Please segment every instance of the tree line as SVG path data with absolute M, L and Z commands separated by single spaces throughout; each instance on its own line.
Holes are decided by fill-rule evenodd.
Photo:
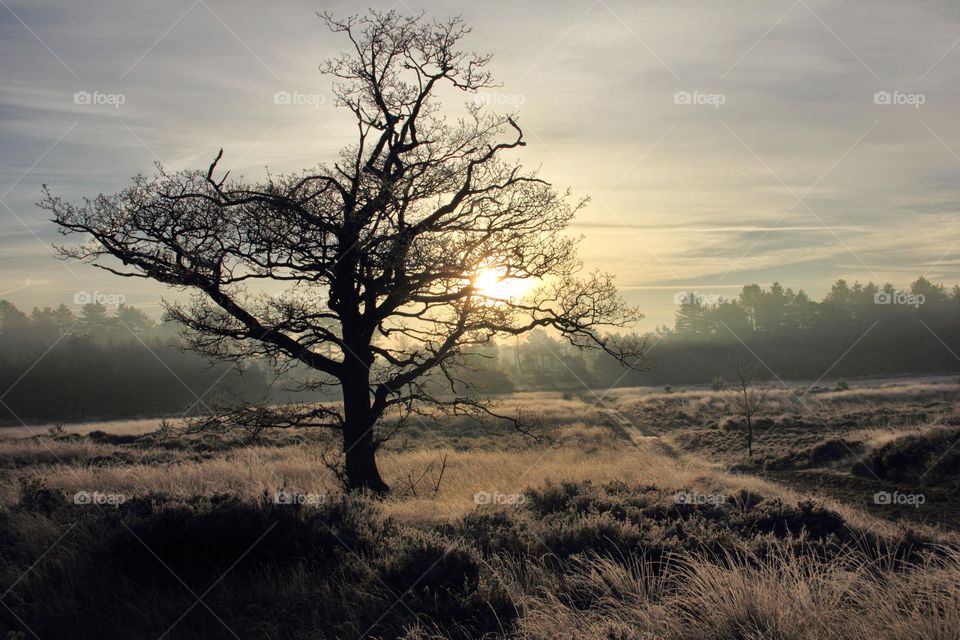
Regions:
M 769 378 L 809 379 L 952 372 L 960 371 L 960 287 L 947 288 L 920 276 L 906 289 L 898 289 L 889 283 L 881 286 L 837 280 L 821 301 L 813 301 L 802 290 L 795 292 L 776 283 L 765 289 L 757 285 L 745 286 L 735 300 L 702 305 L 699 299 L 686 299 L 678 307 L 674 329 L 659 332 L 661 365 L 656 375 L 657 382 L 705 382 L 728 371 L 735 360 L 760 361 Z
M 497 367 L 501 373 L 500 386 L 508 379 L 520 387 L 583 390 L 584 385 L 594 387 L 709 383 L 719 376 L 731 379 L 737 362 L 758 363 L 761 375 L 771 380 L 809 380 L 960 372 L 960 285 L 949 288 L 920 276 L 907 288 L 837 280 L 821 301 L 777 283 L 764 287 L 750 283 L 733 296 L 704 295 L 694 291 L 678 291 L 674 325 L 659 327 L 645 335 L 648 371 L 625 371 L 608 358 L 577 352 L 544 332 L 532 335 L 524 343 L 501 344 Z
M 73 421 L 144 416 L 201 414 L 211 405 L 235 403 L 242 398 L 260 397 L 267 391 L 266 376 L 256 362 L 234 367 L 225 363 L 212 364 L 204 357 L 182 349 L 176 328 L 171 322 L 156 323 L 138 308 L 121 304 L 112 310 L 99 303 L 86 304 L 77 315 L 67 306 L 36 308 L 27 314 L 5 299 L 0 305 L 0 423 L 7 425 L 43 421 Z
M 607 388 L 611 386 L 705 384 L 719 376 L 730 378 L 737 362 L 762 362 L 759 373 L 769 379 L 806 380 L 908 374 L 960 372 L 960 285 L 950 289 L 920 277 L 906 289 L 837 280 L 821 301 L 776 283 L 766 288 L 752 283 L 728 299 L 681 291 L 673 327 L 662 326 L 644 335 L 648 351 L 647 372 L 625 371 L 614 359 L 601 353 L 583 352 L 544 330 L 476 350 L 467 358 L 456 378 L 490 395 L 524 389 L 584 392 L 584 387 Z M 302 378 L 294 370 L 279 385 L 262 362 L 247 360 L 240 366 L 210 360 L 183 347 L 175 322 L 155 322 L 135 306 L 121 305 L 112 310 L 99 303 L 87 304 L 76 314 L 66 306 L 37 308 L 26 314 L 8 301 L 0 301 L 0 387 L 7 392 L 0 404 L 0 419 L 6 424 L 52 420 L 66 421 L 195 413 L 245 400 L 305 400 L 313 396 L 290 392 Z M 438 394 L 445 386 L 435 381 Z

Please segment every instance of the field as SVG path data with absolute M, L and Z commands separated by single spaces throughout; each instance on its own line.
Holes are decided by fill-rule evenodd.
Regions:
M 324 463 L 328 446 L 320 433 L 269 432 L 252 441 L 229 433 L 185 433 L 153 421 L 10 430 L 0 444 L 2 573 L 0 624 L 10 638 L 618 638 L 955 638 L 960 636 L 960 511 L 956 507 L 960 474 L 958 384 L 951 379 L 921 379 L 772 390 L 755 422 L 754 456 L 746 455 L 744 425 L 730 391 L 619 389 L 606 393 L 519 393 L 503 401 L 538 413 L 551 438 L 532 443 L 519 434 L 424 419 L 387 444 L 379 459 L 393 495 L 381 501 L 343 495 Z

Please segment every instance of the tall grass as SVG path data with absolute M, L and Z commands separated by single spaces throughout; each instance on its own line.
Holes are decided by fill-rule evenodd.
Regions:
M 852 550 L 828 563 L 809 557 L 778 553 L 765 557 L 732 557 L 722 565 L 691 556 L 671 558 L 673 574 L 668 578 L 651 576 L 648 565 L 633 558 L 627 561 L 597 556 L 582 559 L 570 567 L 570 572 L 523 597 L 518 636 L 531 640 L 547 640 L 584 638 L 746 640 L 945 640 L 956 637 L 960 628 L 960 555 L 955 551 L 894 572 L 888 559 L 872 559 Z M 540 569 L 539 582 L 546 582 L 547 569 Z
M 731 639 L 835 640 L 960 638 L 960 542 L 955 532 L 882 520 L 857 507 L 746 474 L 729 473 L 722 460 L 690 454 L 669 438 L 635 437 L 674 421 L 719 439 L 737 436 L 704 426 L 707 418 L 731 411 L 729 395 L 710 391 L 646 392 L 615 390 L 602 400 L 589 396 L 566 400 L 548 393 L 518 394 L 509 401 L 543 412 L 556 428 L 553 444 L 529 446 L 521 437 L 473 430 L 465 425 L 420 425 L 408 441 L 393 442 L 380 453 L 382 471 L 395 492 L 382 502 L 343 496 L 324 464 L 324 447 L 318 438 L 270 433 L 255 445 L 221 436 L 117 438 L 58 434 L 0 441 L 0 585 L 12 586 L 0 611 L 0 630 L 48 638 L 157 638 L 173 625 L 169 638 L 432 638 L 536 640 Z M 878 406 L 902 413 L 952 397 L 944 385 L 900 385 L 879 396 L 868 390 L 816 394 L 823 417 Z M 903 444 L 904 433 L 939 434 L 934 416 L 920 429 L 855 423 L 843 433 L 871 448 Z M 73 504 L 72 495 L 80 491 L 124 494 L 126 502 L 118 507 Z M 323 495 L 319 504 L 300 507 L 274 503 L 273 495 L 280 490 Z M 677 504 L 676 491 L 726 496 L 724 504 Z M 478 491 L 518 497 L 506 505 L 477 505 Z M 794 394 L 775 392 L 771 412 L 787 412 Z M 802 425 L 778 434 L 785 448 L 796 434 L 817 441 Z M 200 605 L 195 599 L 213 586 Z
M 37 486 L 27 487 L 19 503 L 0 513 L 0 536 L 5 542 L 0 578 L 13 587 L 0 614 L 0 631 L 31 629 L 41 638 L 157 638 L 170 628 L 174 638 L 501 638 L 518 640 L 640 638 L 687 639 L 794 639 L 955 638 L 960 631 L 960 554 L 955 546 L 900 531 L 889 535 L 856 526 L 825 506 L 760 496 L 739 499 L 733 508 L 671 504 L 657 487 L 612 482 L 600 487 L 592 483 L 565 483 L 527 491 L 522 505 L 506 508 L 480 508 L 448 522 L 409 524 L 387 516 L 383 505 L 345 496 L 308 507 L 277 505 L 268 500 L 204 497 L 175 500 L 150 495 L 104 510 L 73 504 L 56 491 Z

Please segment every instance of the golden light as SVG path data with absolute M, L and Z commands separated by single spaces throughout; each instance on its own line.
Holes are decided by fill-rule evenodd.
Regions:
M 504 269 L 494 268 L 486 268 L 479 271 L 472 282 L 479 294 L 494 301 L 505 301 L 516 300 L 523 297 L 532 286 L 532 282 L 528 279 L 523 279 L 506 277 Z

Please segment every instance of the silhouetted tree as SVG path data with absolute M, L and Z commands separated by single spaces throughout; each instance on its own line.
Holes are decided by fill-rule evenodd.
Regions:
M 757 297 L 756 316 L 756 330 L 761 333 L 776 333 L 782 330 L 786 325 L 786 312 L 789 301 L 782 286 L 778 282 L 774 282 L 771 286 L 769 291 L 761 291 Z
M 34 331 L 43 342 L 52 343 L 76 324 L 77 320 L 72 311 L 63 304 L 54 309 L 47 307 L 34 309 L 30 317 Z
M 789 303 L 787 312 L 788 316 L 788 330 L 798 332 L 811 329 L 815 325 L 817 314 L 817 304 L 811 300 L 807 294 L 802 290 L 798 290 Z
M 708 333 L 707 324 L 704 317 L 706 308 L 700 298 L 693 292 L 685 292 L 675 312 L 675 327 L 677 332 L 683 335 L 691 337 L 704 335 Z
M 314 425 L 341 431 L 348 488 L 387 492 L 374 455 L 385 434 L 377 425 L 387 410 L 396 410 L 401 418 L 425 403 L 450 412 L 493 415 L 490 406 L 471 396 L 440 397 L 424 385 L 425 375 L 439 370 L 455 387 L 457 362 L 494 339 L 547 327 L 578 347 L 602 350 L 631 365 L 641 349 L 602 337 L 598 331 L 631 323 L 639 314 L 620 299 L 609 274 L 582 275 L 573 240 L 562 234 L 581 205 L 508 158 L 526 143 L 514 117 L 493 113 L 477 101 L 468 101 L 465 115 L 454 122 L 443 116 L 435 95 L 446 87 L 470 93 L 494 87 L 487 56 L 461 51 L 459 42 L 468 31 L 460 19 L 438 22 L 373 11 L 341 20 L 324 14 L 325 25 L 348 39 L 350 50 L 321 67 L 335 78 L 336 103 L 350 112 L 356 124 L 357 141 L 342 151 L 337 162 L 291 176 L 270 176 L 265 183 L 249 184 L 216 173 L 222 150 L 207 170 L 138 176 L 125 191 L 72 205 L 48 193 L 42 205 L 52 212 L 63 233 L 89 233 L 91 242 L 61 251 L 65 257 L 87 260 L 114 273 L 147 278 L 195 292 L 189 304 L 168 304 L 166 312 L 190 329 L 190 346 L 219 358 L 262 357 L 300 361 L 340 387 L 343 403 L 306 406 L 294 416 L 289 408 L 277 415 L 277 425 Z M 532 279 L 545 283 L 522 300 L 498 300 L 473 284 L 488 269 L 505 278 Z M 290 287 L 280 296 L 257 295 L 249 285 L 266 281 Z
M 27 330 L 30 323 L 29 317 L 7 300 L 0 300 L 0 329 L 5 335 L 12 336 Z
M 740 305 L 743 309 L 752 327 L 756 330 L 758 323 L 760 300 L 762 293 L 762 288 L 756 284 L 751 284 L 743 287 L 738 299 Z
M 769 389 L 759 387 L 759 366 L 749 365 L 742 362 L 736 362 L 734 369 L 735 385 L 732 391 L 735 406 L 737 411 L 744 419 L 747 432 L 747 445 L 748 459 L 752 459 L 753 433 L 753 419 L 764 407 Z
M 115 318 L 120 325 L 135 335 L 141 335 L 152 329 L 155 323 L 140 309 L 124 304 L 119 304 L 115 312 Z

